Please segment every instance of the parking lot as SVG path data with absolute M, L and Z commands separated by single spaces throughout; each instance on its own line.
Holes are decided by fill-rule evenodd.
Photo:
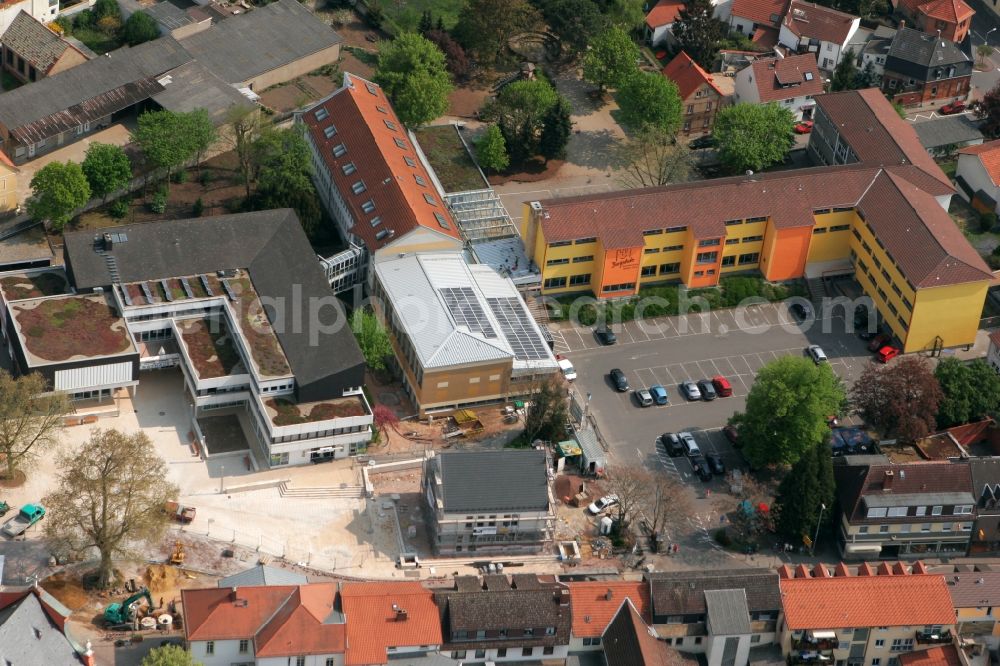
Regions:
M 742 467 L 745 463 L 720 431 L 732 414 L 745 408 L 745 400 L 758 371 L 766 364 L 785 355 L 803 356 L 808 345 L 818 344 L 826 351 L 831 367 L 849 386 L 870 358 L 863 341 L 858 338 L 840 312 L 800 324 L 789 313 L 785 304 L 765 304 L 736 309 L 728 309 L 611 326 L 619 340 L 615 346 L 600 346 L 590 327 L 564 325 L 553 331 L 557 352 L 570 359 L 577 372 L 576 389 L 594 417 L 617 462 L 628 464 L 637 462 L 699 484 L 686 457 L 670 458 L 657 441 L 663 432 L 691 431 L 703 453 L 720 453 L 728 469 Z M 685 400 L 677 387 L 682 381 L 708 379 L 720 374 L 730 380 L 734 395 L 709 402 Z M 640 408 L 631 391 L 656 384 L 667 387 L 668 405 Z M 615 367 L 623 369 L 632 390 L 618 393 L 609 381 L 608 372 Z

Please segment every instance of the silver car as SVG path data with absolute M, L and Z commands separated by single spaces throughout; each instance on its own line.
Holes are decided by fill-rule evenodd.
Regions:
M 702 396 L 701 392 L 695 382 L 691 380 L 687 380 L 681 383 L 680 388 L 686 399 L 690 401 L 694 401 L 701 400 Z
M 643 388 L 634 391 L 634 396 L 640 407 L 648 407 L 653 405 L 654 403 L 653 397 L 648 389 Z
M 816 365 L 828 362 L 828 358 L 823 349 L 818 345 L 812 345 L 807 348 L 808 353 Z

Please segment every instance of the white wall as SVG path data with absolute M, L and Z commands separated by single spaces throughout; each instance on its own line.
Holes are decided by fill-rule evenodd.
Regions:
M 734 103 L 743 103 L 756 104 L 760 103 L 759 92 L 753 79 L 754 73 L 751 65 L 736 73 L 734 81 Z
M 752 20 L 730 14 L 729 23 L 731 28 L 740 32 L 748 37 L 751 37 L 753 33 L 753 28 L 754 24 Z
M 54 389 L 62 391 L 71 391 L 93 390 L 104 387 L 115 387 L 127 384 L 133 383 L 133 364 L 131 360 L 122 362 L 83 367 L 66 370 L 57 370 L 54 375 Z
M 305 666 L 327 666 L 327 660 L 332 659 L 332 666 L 344 666 L 344 654 L 327 654 L 325 655 L 305 655 Z M 256 661 L 256 666 L 287 666 L 296 664 L 295 657 L 273 657 L 271 658 L 261 658 Z
M 981 189 L 996 199 L 998 195 L 998 190 L 985 170 L 978 156 L 959 154 L 956 170 L 956 176 L 961 176 L 972 189 L 973 193 Z M 958 188 L 958 192 L 961 197 L 968 201 L 969 197 L 962 188 Z
M 254 664 L 252 639 L 249 644 L 248 653 L 239 654 L 239 640 L 225 640 L 223 641 L 213 641 L 214 649 L 213 654 L 206 653 L 206 646 L 209 641 L 191 641 L 189 650 L 195 661 L 201 663 L 205 666 L 230 666 L 241 663 Z
M 485 650 L 485 657 L 475 657 L 477 649 L 473 648 L 466 650 L 466 656 L 462 661 L 466 663 L 482 663 L 488 661 L 499 663 L 514 663 L 523 661 L 544 662 L 551 660 L 565 660 L 569 653 L 569 646 L 555 646 L 552 654 L 543 654 L 543 647 L 534 647 L 531 655 L 525 656 L 521 646 L 511 646 L 507 648 L 507 655 L 503 657 L 497 656 L 498 650 L 494 649 Z M 443 651 L 445 655 L 459 660 L 458 651 Z

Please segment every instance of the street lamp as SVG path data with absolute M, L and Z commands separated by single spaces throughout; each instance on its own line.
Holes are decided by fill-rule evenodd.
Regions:
M 818 539 L 818 534 L 822 520 L 823 514 L 826 508 L 825 503 L 821 503 L 821 510 L 817 521 L 816 528 L 812 544 L 812 553 L 814 556 L 815 552 L 816 543 Z
M 998 29 L 997 27 L 994 27 L 987 31 L 987 32 L 984 37 L 984 44 L 988 44 L 988 39 L 990 34 Z

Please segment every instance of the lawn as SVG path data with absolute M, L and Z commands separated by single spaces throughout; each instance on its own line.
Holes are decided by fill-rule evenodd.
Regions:
M 484 189 L 487 185 L 473 160 L 464 146 L 454 125 L 444 125 L 423 128 L 415 132 L 420 146 L 447 193 Z
M 77 39 L 100 56 L 121 47 L 123 43 L 118 33 L 109 36 L 104 32 L 98 29 L 81 27 L 74 27 L 70 35 Z
M 0 285 L 8 301 L 12 301 L 66 293 L 67 281 L 61 273 L 51 272 L 46 272 L 29 276 L 9 276 L 0 280 Z
M 233 344 L 231 332 L 223 318 L 219 317 L 211 320 L 203 319 L 185 321 L 179 325 L 182 337 L 192 362 L 201 379 L 206 379 L 229 376 L 240 363 L 240 357 Z
M 370 4 L 379 6 L 385 15 L 384 27 L 394 34 L 417 31 L 422 13 L 427 10 L 431 11 L 435 26 L 439 18 L 443 21 L 446 30 L 452 29 L 458 20 L 459 13 L 466 3 L 466 0 L 407 0 L 403 2 L 396 0 L 370 0 Z
M 260 374 L 269 377 L 283 376 L 290 373 L 290 367 L 249 278 L 244 276 L 226 281 L 238 299 L 233 305 L 236 310 L 241 330 Z
M 281 426 L 314 422 L 332 419 L 365 415 L 366 411 L 360 399 L 356 397 L 346 397 L 313 404 L 310 408 L 308 404 L 302 406 L 287 400 L 279 398 L 270 399 L 265 402 L 266 406 L 275 412 L 271 416 L 274 425 Z
M 32 355 L 47 361 L 63 361 L 75 356 L 90 357 L 110 355 L 126 351 L 131 347 L 130 338 L 124 323 L 103 298 L 75 296 L 14 305 L 12 311 L 24 335 L 26 348 Z

